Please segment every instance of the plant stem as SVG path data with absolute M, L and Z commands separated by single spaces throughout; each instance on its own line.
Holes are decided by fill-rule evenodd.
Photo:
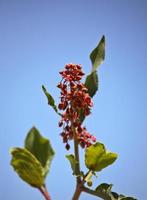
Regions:
M 74 153 L 76 162 L 75 167 L 75 175 L 77 176 L 76 179 L 76 187 L 72 200 L 78 200 L 82 190 L 81 189 L 81 177 L 79 176 L 80 174 L 80 165 L 79 150 L 79 145 L 77 140 L 76 131 L 74 127 L 74 126 L 72 127 L 74 134 Z
M 82 191 L 80 185 L 81 184 L 78 184 L 74 193 L 72 200 L 78 200 Z
M 47 200 L 51 200 L 51 198 L 48 192 L 46 187 L 45 186 L 41 186 L 43 187 L 38 188 L 45 198 Z
M 76 161 L 75 172 L 75 173 L 77 176 L 76 180 L 77 178 L 77 183 L 78 185 L 81 181 L 79 174 L 80 174 L 80 166 L 79 153 L 79 148 L 78 143 L 76 139 L 75 137 L 74 142 L 74 152 Z

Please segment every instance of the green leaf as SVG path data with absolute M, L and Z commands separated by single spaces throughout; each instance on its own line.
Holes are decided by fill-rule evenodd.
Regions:
M 73 169 L 73 174 L 75 174 L 75 169 L 77 161 L 76 160 L 74 155 L 72 154 L 68 155 L 66 155 L 66 157 L 69 161 L 71 165 L 72 171 Z
M 103 199 L 110 200 L 116 200 L 118 199 L 113 197 L 115 196 L 112 196 L 111 190 L 113 185 L 111 184 L 104 183 L 100 184 L 95 190 L 90 190 L 90 193 L 94 194 L 94 195 L 99 197 Z
M 90 57 L 92 64 L 93 68 L 92 71 L 95 71 L 102 62 L 104 61 L 105 57 L 105 36 L 102 36 L 102 37 L 99 43 L 95 49 L 91 52 Z
M 118 196 L 118 200 L 120 200 L 125 197 L 125 196 L 121 194 Z
M 91 98 L 92 97 L 93 97 L 98 89 L 98 76 L 96 71 L 94 71 L 86 77 L 85 85 L 88 90 L 88 92 Z
M 103 183 L 99 185 L 95 190 L 96 191 L 100 191 L 104 193 L 110 193 L 113 185 L 111 184 Z
M 51 162 L 55 154 L 53 149 L 51 145 L 49 140 L 42 136 L 37 129 L 38 128 L 33 127 L 28 133 L 26 138 L 25 141 L 25 148 L 31 152 L 40 162 L 41 163 L 45 173 L 43 174 L 46 176 L 49 170 Z
M 119 195 L 115 192 L 111 192 L 111 196 L 116 199 L 120 198 L 119 197 Z
M 98 162 L 98 165 L 97 170 L 99 171 L 108 166 L 112 164 L 117 158 L 117 154 L 109 152 L 105 152 L 107 153 L 101 157 Z
M 95 190 L 99 197 L 99 194 L 103 194 L 104 197 L 106 197 L 106 199 L 115 200 L 137 200 L 131 197 L 126 197 L 123 195 L 122 194 L 120 195 L 115 192 L 111 191 L 112 190 L 112 186 L 114 185 L 111 184 L 103 183 L 99 185 Z
M 93 145 L 92 145 L 86 149 L 85 156 L 85 164 L 87 168 L 93 171 L 100 171 L 104 168 L 112 164 L 117 158 L 117 154 L 109 152 L 106 152 L 106 150 L 104 144 L 98 142 Z
M 90 57 L 92 64 L 92 72 L 87 76 L 85 81 L 85 85 L 88 90 L 88 92 L 91 98 L 92 97 L 93 97 L 96 93 L 98 89 L 98 80 L 97 69 L 100 64 L 101 64 L 105 57 L 105 37 L 103 36 L 100 41 L 96 48 L 94 49 L 90 55 Z M 80 112 L 80 120 L 81 124 L 83 122 L 85 118 L 82 109 Z
M 57 114 L 62 115 L 58 112 L 57 105 L 56 107 L 55 102 L 52 96 L 50 96 L 52 95 L 48 93 L 44 85 L 42 85 L 42 89 L 48 100 L 48 104 L 52 107 Z
M 27 149 L 21 148 L 12 148 L 10 151 L 12 155 L 11 165 L 12 165 L 14 169 L 20 177 L 22 179 L 29 184 L 34 187 L 38 187 L 37 188 L 41 187 L 44 183 L 44 172 L 43 167 L 42 167 L 40 162 L 38 161 L 34 155 L 30 153 Z
M 107 199 L 116 200 L 117 200 L 119 195 L 116 193 L 111 191 L 113 185 L 111 184 L 103 183 L 99 185 L 95 190 L 97 193 L 101 193 L 105 196 L 109 198 Z
M 132 197 L 123 197 L 118 199 L 119 200 L 138 200 Z
M 93 97 L 98 89 L 98 76 L 96 71 L 93 72 L 86 77 L 85 86 L 88 90 L 88 92 L 91 98 L 92 97 Z M 80 113 L 80 122 L 82 123 L 84 121 L 85 117 L 83 110 L 81 108 Z

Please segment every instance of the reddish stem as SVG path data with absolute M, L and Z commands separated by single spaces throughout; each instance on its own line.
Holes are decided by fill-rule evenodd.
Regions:
M 72 200 L 78 200 L 82 191 L 81 187 L 80 189 L 80 184 L 79 184 L 76 189 L 74 194 Z
M 45 186 L 43 186 L 39 188 L 40 192 L 42 193 L 46 200 L 51 200 L 51 198 Z

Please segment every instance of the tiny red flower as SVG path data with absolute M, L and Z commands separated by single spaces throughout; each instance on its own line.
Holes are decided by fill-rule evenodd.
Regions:
M 62 77 L 62 81 L 56 86 L 61 90 L 61 95 L 60 99 L 61 101 L 58 106 L 59 110 L 64 110 L 61 121 L 59 123 L 59 127 L 63 126 L 63 131 L 61 135 L 63 139 L 63 143 L 66 143 L 66 147 L 67 151 L 70 147 L 68 141 L 72 139 L 77 139 L 82 148 L 85 148 L 89 146 L 94 142 L 96 142 L 96 138 L 89 133 L 84 126 L 83 128 L 80 121 L 80 114 L 81 110 L 82 110 L 85 117 L 90 114 L 90 110 L 93 105 L 91 98 L 88 93 L 88 90 L 83 83 L 80 82 L 84 74 L 82 70 L 82 69 L 81 65 L 73 64 L 67 64 L 64 70 L 60 72 L 59 72 Z M 73 133 L 73 129 L 74 127 L 74 131 Z

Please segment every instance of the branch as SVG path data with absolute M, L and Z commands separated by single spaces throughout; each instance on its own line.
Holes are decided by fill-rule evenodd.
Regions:
M 47 200 L 51 200 L 51 198 L 45 186 L 38 188 L 45 198 Z
M 79 174 L 80 174 L 80 165 L 79 152 L 79 148 L 78 143 L 76 139 L 74 139 L 74 151 L 76 162 L 75 169 L 75 173 L 77 176 L 77 183 L 78 185 L 81 181 Z
M 75 175 L 77 175 L 76 180 L 76 187 L 72 200 L 78 200 L 80 195 L 82 191 L 81 187 L 83 183 L 82 184 L 81 179 L 79 175 L 80 175 L 80 166 L 79 151 L 79 145 L 77 140 L 76 131 L 74 127 L 71 129 L 73 129 L 74 135 L 74 152 L 76 161 L 75 168 Z
M 79 184 L 77 184 L 77 186 L 73 196 L 72 200 L 78 200 L 82 191 L 81 185 Z

